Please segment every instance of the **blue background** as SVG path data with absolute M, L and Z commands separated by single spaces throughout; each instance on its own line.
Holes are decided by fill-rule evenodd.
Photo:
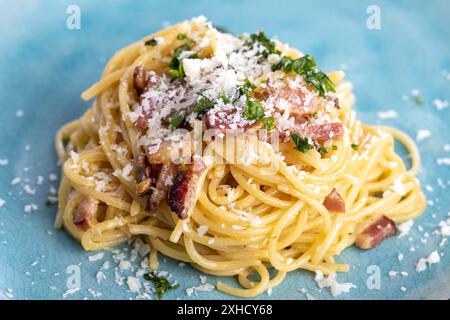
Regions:
M 449 185 L 450 167 L 436 165 L 436 159 L 450 154 L 443 151 L 443 145 L 450 143 L 450 107 L 439 112 L 430 104 L 434 98 L 449 99 L 450 80 L 441 74 L 443 69 L 450 70 L 450 3 L 446 1 L 234 1 L 78 1 L 1 1 L 0 11 L 0 159 L 9 159 L 8 166 L 0 166 L 0 198 L 7 202 L 0 210 L 0 299 L 8 297 L 3 293 L 11 288 L 15 299 L 60 299 L 66 288 L 67 265 L 80 264 L 83 290 L 67 298 L 77 299 L 89 296 L 88 287 L 103 293 L 101 298 L 118 299 L 134 297 L 125 286 L 119 287 L 114 282 L 113 269 L 106 271 L 107 279 L 99 285 L 94 278 L 101 262 L 88 262 L 88 255 L 64 231 L 52 230 L 56 208 L 43 206 L 50 186 L 57 181 L 36 187 L 36 176 L 59 172 L 52 144 L 53 135 L 60 126 L 80 116 L 89 104 L 80 100 L 80 93 L 98 79 L 105 64 L 115 51 L 162 28 L 164 21 L 173 23 L 201 14 L 236 34 L 263 29 L 269 34 L 315 56 L 320 67 L 325 70 L 339 69 L 343 65 L 357 97 L 358 116 L 366 122 L 393 125 L 414 136 L 419 129 L 429 129 L 433 136 L 418 143 L 424 163 L 419 176 L 424 185 L 433 185 L 434 191 L 425 193 L 434 203 L 416 223 L 411 233 L 412 240 L 391 238 L 375 249 L 367 252 L 349 248 L 338 260 L 352 265 L 351 273 L 338 275 L 338 280 L 354 282 L 358 287 L 338 299 L 367 299 L 450 298 L 450 258 L 448 244 L 438 249 L 440 237 L 431 233 L 450 211 Z M 289 274 L 282 285 L 274 289 L 271 296 L 261 295 L 262 299 L 304 299 L 305 295 L 296 289 L 304 287 L 316 298 L 332 298 L 328 289 L 318 291 L 311 272 L 296 271 Z M 167 297 L 188 298 L 184 289 L 199 284 L 198 272 L 188 267 L 181 269 L 168 258 L 161 268 L 173 274 L 173 279 L 181 283 L 181 288 Z M 415 272 L 415 261 L 437 249 L 443 254 L 442 261 L 420 274 Z M 66 9 L 71 3 L 81 7 L 81 30 L 66 29 Z M 366 27 L 367 7 L 373 3 L 381 8 L 381 30 L 370 30 Z M 368 265 L 378 265 L 381 271 L 381 290 L 369 290 L 366 285 Z M 30 180 L 30 185 L 38 190 L 35 196 L 21 194 L 21 186 L 11 186 L 10 182 L 16 176 Z M 420 90 L 425 103 L 418 107 L 411 98 L 404 102 L 402 95 L 408 95 L 413 87 Z M 382 121 L 376 117 L 376 112 L 394 108 L 399 114 L 398 119 Z M 210 293 L 199 293 L 196 299 L 232 298 L 215 290 Z M 387 274 L 390 270 L 407 271 L 410 276 L 390 278 Z M 23 206 L 32 202 L 39 206 L 39 210 L 25 215 Z M 425 244 L 420 241 L 425 231 L 431 234 Z M 438 177 L 444 181 L 446 188 L 439 188 L 436 183 Z M 396 257 L 401 251 L 406 258 L 400 263 Z M 24 117 L 15 117 L 18 110 L 24 110 Z M 215 283 L 217 279 L 209 276 L 208 282 Z M 416 248 L 415 252 L 408 251 L 411 245 Z M 418 230 L 417 225 L 423 226 L 423 232 Z

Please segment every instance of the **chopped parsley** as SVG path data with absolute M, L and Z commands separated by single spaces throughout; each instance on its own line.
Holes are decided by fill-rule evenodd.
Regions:
M 321 155 L 327 153 L 328 153 L 328 152 L 327 148 L 326 148 L 322 146 L 320 146 L 317 150 Z
M 202 115 L 204 114 L 210 109 L 214 107 L 214 102 L 209 99 L 205 97 L 202 97 L 197 104 L 194 109 L 194 112 L 198 114 L 198 115 Z
M 254 89 L 255 91 L 256 86 L 247 79 L 245 79 L 244 83 L 245 84 L 239 87 L 239 92 L 241 96 L 247 96 L 252 93 Z
M 316 67 L 316 61 L 311 55 L 307 54 L 297 59 L 293 59 L 285 56 L 281 58 L 280 62 L 272 66 L 272 71 L 282 70 L 286 73 L 292 72 L 292 71 L 300 75 L 302 75 Z
M 185 75 L 182 60 L 181 62 L 180 56 L 183 51 L 188 51 L 192 48 L 190 47 L 195 44 L 195 41 L 191 39 L 187 39 L 186 43 L 178 47 L 174 50 L 174 53 L 172 58 L 168 65 L 169 69 L 169 73 L 172 78 L 176 78 L 180 79 L 184 77 Z M 197 58 L 197 54 L 193 54 L 188 58 Z M 177 34 L 177 40 L 180 35 L 181 34 Z
M 155 287 L 155 292 L 157 296 L 157 299 L 160 300 L 163 298 L 164 294 L 170 291 L 177 289 L 181 285 L 177 284 L 171 285 L 169 281 L 164 277 L 160 276 L 158 276 L 153 272 L 151 272 L 144 275 L 144 279 L 148 281 L 152 281 Z
M 177 40 L 183 40 L 187 39 L 187 35 L 182 33 L 179 33 L 177 36 Z
M 177 57 L 174 56 L 170 62 L 168 66 L 169 68 L 169 73 L 172 78 L 178 78 L 180 79 L 184 77 L 184 70 L 182 61 Z
M 263 118 L 264 116 L 264 109 L 262 105 L 259 101 L 253 100 L 247 100 L 246 103 L 246 107 L 244 111 L 244 117 L 248 120 L 259 120 Z
M 185 109 L 181 109 L 176 111 L 170 116 L 169 123 L 168 127 L 173 130 L 178 128 L 179 127 L 184 123 L 187 115 L 187 110 Z
M 324 97 L 326 92 L 335 92 L 334 86 L 332 82 L 326 74 L 316 68 L 316 60 L 310 55 L 308 54 L 297 59 L 293 59 L 288 57 L 283 56 L 279 63 L 272 66 L 272 71 L 282 70 L 286 73 L 294 72 L 303 77 L 307 84 L 313 88 L 322 97 Z
M 264 47 L 264 50 L 259 53 L 258 55 L 263 59 L 267 59 L 267 57 L 271 54 L 281 54 L 281 50 L 280 52 L 276 47 L 275 43 L 268 38 L 265 34 L 265 33 L 261 31 L 255 34 L 251 34 L 249 39 L 246 41 L 245 45 L 251 48 L 252 48 L 257 44 L 258 44 Z
M 145 43 L 146 46 L 156 46 L 157 44 L 157 40 L 155 39 L 150 39 L 149 41 L 148 39 Z
M 310 71 L 305 74 L 305 81 L 317 92 L 318 92 L 321 97 L 325 97 L 325 93 L 328 92 L 335 92 L 335 90 L 334 86 L 332 82 L 326 74 L 321 71 L 315 69 Z
M 219 95 L 219 99 L 223 101 L 224 104 L 227 104 L 231 102 L 231 101 L 223 92 Z
M 352 149 L 357 150 L 359 149 L 359 145 L 354 143 L 351 144 Z
M 415 95 L 414 97 L 414 101 L 416 105 L 423 105 L 424 101 L 423 97 L 420 95 Z
M 275 120 L 273 116 L 270 116 L 263 119 L 264 124 L 264 128 L 269 131 L 275 129 L 276 125 L 275 124 Z
M 305 153 L 313 148 L 313 145 L 310 144 L 306 138 L 302 138 L 298 133 L 294 132 L 290 134 L 290 136 L 294 142 L 296 146 L 295 149 L 300 152 Z
M 45 206 L 48 207 L 50 207 L 54 205 L 56 202 L 54 201 L 49 197 L 48 196 L 45 202 Z

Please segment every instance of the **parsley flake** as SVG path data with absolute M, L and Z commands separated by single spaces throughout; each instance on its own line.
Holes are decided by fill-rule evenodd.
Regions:
M 306 138 L 302 138 L 298 133 L 294 132 L 290 134 L 290 136 L 294 142 L 296 146 L 295 149 L 300 152 L 305 153 L 313 148 L 313 145 L 310 144 Z
M 264 116 L 264 109 L 262 105 L 259 101 L 253 100 L 247 100 L 246 103 L 246 107 L 244 111 L 244 117 L 248 120 L 259 120 L 263 118 Z
M 199 115 L 203 115 L 204 114 L 210 109 L 214 107 L 214 102 L 209 99 L 205 97 L 202 97 L 198 102 L 193 111 Z
M 185 109 L 181 109 L 176 111 L 170 116 L 169 123 L 168 127 L 173 130 L 178 128 L 179 127 L 184 123 L 187 115 L 187 110 Z
M 332 82 L 326 74 L 316 68 L 316 61 L 311 55 L 307 54 L 297 59 L 293 59 L 289 57 L 282 57 L 279 63 L 272 66 L 272 71 L 282 70 L 286 73 L 294 72 L 303 77 L 308 85 L 312 87 L 321 97 L 325 97 L 325 92 L 335 92 L 334 86 Z
M 147 40 L 145 43 L 146 46 L 156 46 L 158 44 L 156 39 L 149 39 L 151 40 Z
M 164 277 L 155 275 L 155 272 L 151 272 L 144 275 L 144 279 L 148 281 L 152 281 L 155 287 L 155 292 L 157 296 L 157 299 L 160 300 L 163 298 L 164 294 L 170 291 L 177 289 L 181 285 L 177 284 L 171 285 L 169 281 Z
M 245 79 L 244 83 L 245 84 L 239 87 L 239 92 L 241 96 L 248 96 L 252 92 L 255 90 L 256 86 L 247 79 Z
M 276 126 L 275 124 L 275 120 L 273 116 L 270 116 L 263 119 L 264 124 L 264 128 L 269 131 L 274 130 Z
M 258 54 L 259 55 L 260 55 L 262 59 L 267 59 L 270 54 L 279 54 L 282 52 L 275 48 L 276 47 L 275 43 L 268 38 L 265 34 L 265 33 L 261 31 L 255 34 L 251 34 L 249 39 L 246 41 L 245 45 L 251 48 L 252 48 L 257 44 L 261 45 L 265 49 Z
M 231 101 L 223 92 L 219 95 L 219 99 L 223 101 L 224 104 L 227 104 L 231 102 Z
M 316 150 L 322 155 L 326 153 L 328 153 L 327 147 L 326 149 L 324 146 L 321 146 Z

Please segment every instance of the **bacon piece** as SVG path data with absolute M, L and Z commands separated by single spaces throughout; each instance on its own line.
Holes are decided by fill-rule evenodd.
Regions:
M 340 109 L 339 102 L 339 101 L 338 97 L 334 97 L 329 95 L 327 97 L 327 101 L 332 102 L 335 108 Z
M 331 193 L 326 196 L 323 203 L 325 207 L 329 210 L 337 212 L 345 212 L 345 203 L 342 197 L 337 191 L 335 188 L 331 191 Z
M 327 123 L 329 124 L 313 125 L 309 126 L 307 131 L 310 131 L 306 134 L 313 140 L 322 145 L 325 142 L 334 138 L 342 136 L 344 132 L 342 123 Z
M 84 197 L 80 202 L 76 211 L 73 217 L 73 223 L 79 228 L 85 231 L 89 229 L 93 225 L 93 221 L 95 217 L 96 213 L 98 209 L 99 202 L 97 199 L 90 197 Z
M 134 169 L 135 167 L 137 185 L 136 189 L 138 196 L 143 196 L 149 194 L 151 190 L 152 185 L 151 172 L 151 168 L 145 156 L 141 155 L 134 160 Z
M 281 87 L 279 82 L 273 83 L 269 80 L 268 85 L 268 92 L 275 106 L 288 103 L 290 106 L 290 110 L 291 116 L 294 116 L 308 118 L 325 108 L 325 102 L 322 98 L 315 96 L 306 88 L 300 86 L 296 88 L 292 88 L 288 83 L 283 83 Z
M 233 108 L 234 109 L 219 110 L 221 111 L 211 110 L 205 114 L 205 125 L 206 129 L 216 129 L 223 133 L 227 130 L 233 130 L 242 129 L 247 130 L 254 125 L 243 117 L 239 117 L 240 112 Z
M 179 171 L 169 192 L 168 203 L 169 206 L 172 211 L 177 214 L 180 219 L 185 219 L 188 217 L 188 213 L 190 209 L 193 205 L 195 200 L 198 180 L 201 175 L 205 169 L 203 162 L 198 162 L 187 166 Z
M 148 83 L 148 77 L 146 72 L 143 66 L 139 66 L 135 68 L 133 76 L 133 84 L 136 91 L 139 97 L 142 94 L 147 87 Z
M 166 198 L 169 189 L 172 185 L 176 172 L 176 166 L 171 163 L 166 164 L 162 164 L 155 186 L 152 190 L 152 192 L 148 200 L 147 205 L 147 211 L 154 212 L 157 208 L 162 200 Z
M 397 228 L 395 222 L 384 215 L 367 228 L 361 233 L 357 236 L 356 241 L 356 246 L 362 249 L 370 249 L 376 247 L 380 243 L 386 238 L 392 236 L 397 232 Z
M 146 114 L 143 115 L 139 116 L 137 120 L 135 121 L 134 126 L 139 133 L 143 133 L 147 130 L 148 126 L 148 122 L 149 116 Z
M 159 164 L 173 162 L 172 156 L 172 152 L 174 152 L 174 156 L 178 155 L 177 154 L 175 148 L 180 149 L 181 148 L 181 144 L 178 142 L 166 141 L 162 141 L 157 151 L 153 153 L 149 154 L 147 154 L 147 158 L 150 164 Z M 179 151 L 178 149 L 178 154 L 180 154 L 180 150 Z

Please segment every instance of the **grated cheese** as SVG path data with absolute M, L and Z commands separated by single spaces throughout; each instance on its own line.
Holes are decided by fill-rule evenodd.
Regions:
M 398 117 L 398 115 L 396 111 L 394 110 L 389 110 L 385 111 L 381 111 L 377 113 L 377 117 L 380 119 L 394 119 Z
M 424 130 L 419 130 L 416 135 L 416 139 L 417 141 L 421 141 L 425 139 L 430 137 L 431 136 L 431 132 L 429 130 L 423 129 Z
M 320 271 L 316 271 L 316 275 L 314 279 L 317 283 L 319 287 L 320 288 L 324 288 L 329 287 L 331 291 L 332 297 L 336 297 L 342 294 L 343 293 L 347 293 L 353 288 L 358 288 L 352 283 L 338 283 L 336 280 L 336 274 L 331 274 L 327 277 L 324 277 L 323 273 Z
M 410 231 L 414 223 L 413 219 L 408 221 L 404 222 L 398 225 L 398 227 L 397 227 L 400 232 L 398 238 L 402 238 L 409 234 Z

